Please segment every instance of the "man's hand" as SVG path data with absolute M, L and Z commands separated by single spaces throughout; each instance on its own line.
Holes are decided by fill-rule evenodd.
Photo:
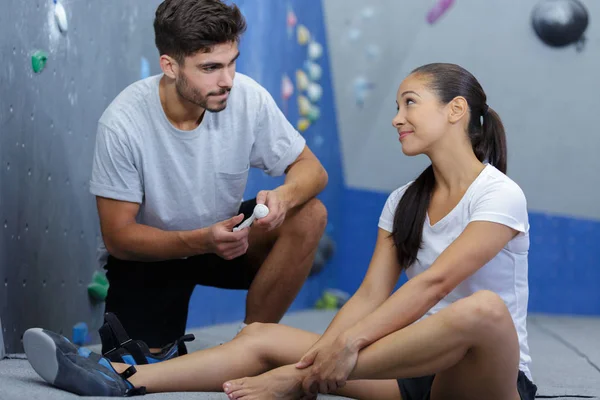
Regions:
M 225 221 L 216 223 L 208 228 L 208 233 L 207 237 L 209 252 L 213 253 L 226 260 L 231 260 L 245 254 L 248 248 L 248 239 L 249 229 L 243 229 L 233 233 L 233 228 L 243 221 L 244 215 L 240 214 Z
M 277 190 L 273 190 L 271 191 L 260 191 L 257 195 L 256 200 L 257 204 L 263 204 L 267 206 L 269 210 L 268 216 L 264 217 L 255 221 L 256 226 L 269 231 L 273 230 L 281 226 L 285 219 L 288 209 L 288 204 Z

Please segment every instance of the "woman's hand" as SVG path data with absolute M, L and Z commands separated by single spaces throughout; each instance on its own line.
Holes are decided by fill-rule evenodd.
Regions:
M 301 369 L 311 367 L 310 374 L 303 380 L 303 389 L 307 395 L 314 395 L 317 393 L 330 393 L 344 386 L 348 377 L 354 368 L 356 364 L 358 356 L 358 348 L 351 346 L 350 342 L 344 335 L 340 335 L 331 345 L 319 345 L 318 341 L 302 358 L 295 366 Z

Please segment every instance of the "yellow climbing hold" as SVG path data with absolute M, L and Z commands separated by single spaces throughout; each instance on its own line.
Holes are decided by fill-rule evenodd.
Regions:
M 310 122 L 309 120 L 305 118 L 301 118 L 298 122 L 297 124 L 297 128 L 300 132 L 304 132 L 305 131 L 309 128 L 311 123 Z
M 310 83 L 310 81 L 307 75 L 304 71 L 299 69 L 296 73 L 296 84 L 297 88 L 301 91 L 303 91 L 307 89 Z
M 299 114 L 302 116 L 306 117 L 309 113 L 312 107 L 311 103 L 307 97 L 300 95 L 302 96 L 298 96 L 298 102 Z
M 306 26 L 305 26 L 301 24 L 297 25 L 297 38 L 298 44 L 302 45 L 306 45 L 310 40 L 311 36 L 310 32 Z

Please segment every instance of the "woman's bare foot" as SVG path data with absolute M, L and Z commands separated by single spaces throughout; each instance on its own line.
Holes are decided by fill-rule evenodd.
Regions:
M 303 396 L 302 383 L 305 373 L 297 369 L 293 365 L 289 365 L 275 369 L 255 377 L 248 377 L 229 381 L 224 383 L 223 388 L 230 399 L 255 400 L 287 400 L 298 399 Z

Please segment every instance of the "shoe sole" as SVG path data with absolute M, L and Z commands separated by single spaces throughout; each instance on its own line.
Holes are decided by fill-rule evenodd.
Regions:
M 29 362 L 35 371 L 46 381 L 51 384 L 55 383 L 58 373 L 59 366 L 57 349 L 55 341 L 44 333 L 43 329 L 39 328 L 31 328 L 24 333 L 23 340 L 24 349 Z

